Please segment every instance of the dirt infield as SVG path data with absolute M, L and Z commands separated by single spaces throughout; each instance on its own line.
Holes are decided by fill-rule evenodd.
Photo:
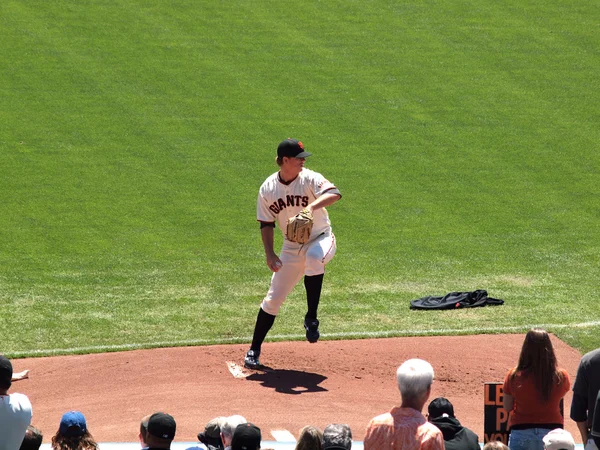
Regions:
M 76 356 L 50 357 L 13 360 L 15 372 L 30 369 L 30 379 L 14 383 L 11 391 L 28 394 L 34 409 L 33 423 L 44 432 L 44 442 L 48 442 L 56 430 L 62 414 L 69 409 L 79 409 L 86 415 L 89 429 L 99 442 L 136 442 L 140 419 L 145 415 L 160 410 L 173 414 L 178 426 L 176 441 L 196 441 L 196 436 L 210 419 L 222 415 L 241 414 L 263 429 L 263 440 L 273 440 L 272 430 L 287 430 L 297 437 L 300 428 L 309 424 L 322 428 L 329 423 L 342 422 L 351 426 L 355 440 L 363 440 L 366 424 L 374 416 L 387 411 L 400 401 L 395 382 L 395 370 L 404 360 L 415 357 L 426 359 L 433 365 L 436 373 L 432 397 L 445 396 L 453 402 L 457 418 L 483 438 L 483 382 L 501 382 L 507 370 L 516 364 L 524 334 L 395 338 L 344 341 L 264 343 L 261 361 L 273 369 L 268 372 L 252 372 L 245 378 L 239 368 L 248 345 L 223 345 L 200 347 L 169 348 Z M 573 383 L 581 354 L 558 339 L 552 337 L 560 366 L 568 371 Z M 571 400 L 570 392 L 565 399 L 566 427 L 579 442 L 580 437 L 575 425 L 568 417 Z

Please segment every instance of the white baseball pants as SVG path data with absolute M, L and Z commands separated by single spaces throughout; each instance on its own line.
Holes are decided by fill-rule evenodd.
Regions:
M 279 257 L 283 264 L 279 271 L 273 273 L 269 290 L 260 307 L 267 313 L 276 316 L 282 304 L 298 282 L 306 275 L 311 276 L 323 274 L 325 270 L 325 266 L 334 256 L 336 252 L 336 241 L 333 233 L 325 233 L 314 240 L 303 246 L 285 240 Z

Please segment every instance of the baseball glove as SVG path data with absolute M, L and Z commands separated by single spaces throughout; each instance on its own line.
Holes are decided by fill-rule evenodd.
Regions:
M 314 222 L 312 213 L 305 209 L 296 215 L 287 220 L 286 238 L 290 241 L 304 244 L 309 241 Z

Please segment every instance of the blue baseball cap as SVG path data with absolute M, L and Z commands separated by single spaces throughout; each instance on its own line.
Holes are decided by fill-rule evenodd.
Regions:
M 86 420 L 84 416 L 81 412 L 77 411 L 69 411 L 63 415 L 60 423 L 59 430 L 60 433 L 65 436 L 81 436 L 85 433 L 87 429 Z

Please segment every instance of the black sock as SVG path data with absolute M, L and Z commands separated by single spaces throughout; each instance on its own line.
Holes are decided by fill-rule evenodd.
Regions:
M 271 328 L 274 322 L 276 316 L 266 313 L 261 307 L 257 316 L 251 348 L 253 350 L 258 353 L 260 353 L 262 344 L 267 334 Z
M 306 291 L 307 301 L 307 311 L 305 319 L 317 319 L 317 312 L 319 304 L 324 274 L 319 274 L 321 275 L 307 276 L 304 277 L 304 283 Z

